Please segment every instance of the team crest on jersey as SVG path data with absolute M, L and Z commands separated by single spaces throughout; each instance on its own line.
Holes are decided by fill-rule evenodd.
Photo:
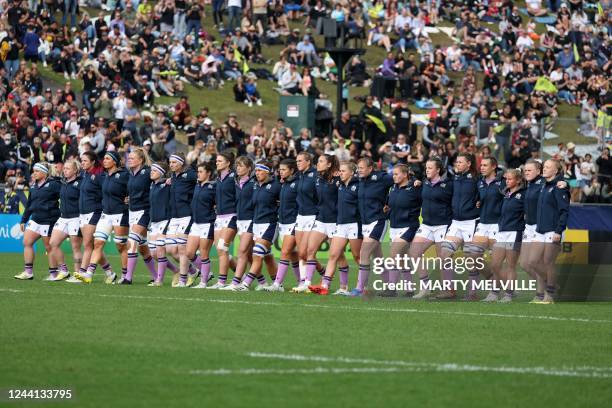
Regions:
M 120 175 L 119 174 L 115 174 L 115 178 L 119 178 Z
M 213 184 L 209 184 L 208 187 L 208 189 L 213 189 Z
M 351 186 L 351 191 L 354 191 L 352 192 L 356 191 L 357 187 L 358 186 L 355 185 Z
M 548 190 L 548 192 L 552 192 L 553 191 L 553 187 L 550 187 Z
M 378 179 L 377 175 L 372 175 L 371 179 L 374 181 Z
M 445 188 L 446 187 L 446 183 L 442 183 L 441 185 L 440 183 L 441 188 Z
M 79 183 L 78 181 L 74 183 L 74 187 L 78 187 Z
M 534 183 L 537 184 L 541 184 L 542 180 L 543 179 L 539 179 Z
M 268 184 L 266 187 L 267 190 L 270 190 L 271 188 L 271 184 Z
M 45 188 L 49 187 L 49 184 L 45 184 L 44 188 L 45 186 Z
M 184 172 L 182 175 L 182 178 L 186 178 L 187 176 L 186 172 L 185 174 Z
M 310 173 L 308 173 L 308 177 L 312 177 L 310 178 L 314 177 L 314 173 L 312 172 Z
M 472 178 L 472 174 L 468 173 L 467 176 L 468 179 L 471 179 Z
M 92 174 L 90 177 L 90 178 L 92 181 L 96 179 L 95 178 L 96 176 Z
M 293 182 L 290 184 L 290 188 L 295 188 L 296 184 L 297 183 Z
M 515 197 L 516 199 L 520 199 L 521 197 L 521 193 L 518 193 Z

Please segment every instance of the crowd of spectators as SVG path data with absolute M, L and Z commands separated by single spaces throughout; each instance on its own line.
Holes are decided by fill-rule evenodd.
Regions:
M 493 155 L 509 167 L 520 167 L 529 157 L 540 157 L 543 133 L 560 117 L 561 105 L 577 105 L 580 126 L 576 133 L 593 139 L 600 147 L 601 157 L 577 156 L 571 142 L 559 148 L 578 201 L 610 201 L 609 122 L 610 35 L 612 19 L 608 3 L 591 0 L 549 1 L 527 0 L 525 10 L 512 0 L 339 1 L 305 0 L 109 0 L 102 3 L 98 0 L 2 0 L 0 6 L 0 178 L 11 186 L 26 185 L 32 164 L 44 160 L 60 166 L 65 159 L 91 149 L 101 156 L 109 149 L 127 153 L 132 145 L 146 146 L 155 160 L 162 160 L 177 149 L 177 133 L 186 135 L 189 162 L 213 160 L 218 151 L 229 149 L 256 160 L 265 157 L 276 163 L 305 149 L 314 154 L 333 153 L 343 160 L 371 156 L 383 170 L 398 162 L 409 163 L 418 174 L 428 156 L 440 156 L 450 169 L 457 154 L 467 150 L 480 159 Z M 274 123 L 241 123 L 234 112 L 213 122 L 206 107 L 193 105 L 184 92 L 184 86 L 222 88 L 231 80 L 234 99 L 226 104 L 266 105 L 256 82 L 275 81 L 274 88 L 283 95 L 306 95 L 325 100 L 317 85 L 318 81 L 337 81 L 338 68 L 317 42 L 322 17 L 334 20 L 341 36 L 370 50 L 380 46 L 386 50 L 380 61 L 355 56 L 345 69 L 348 86 L 370 86 L 375 78 L 396 81 L 400 88 L 389 94 L 363 97 L 360 111 L 347 111 L 327 130 L 302 129 L 294 132 L 280 119 Z M 413 124 L 413 104 L 428 110 L 426 121 L 418 130 Z M 65 84 L 50 83 L 40 71 L 52 70 L 65 77 Z M 261 48 L 278 45 L 278 57 L 266 60 Z M 173 105 L 159 105 L 160 95 L 177 98 Z M 212 13 L 214 25 L 203 25 L 206 13 Z M 70 80 L 78 80 L 84 86 L 76 92 Z M 433 39 L 443 37 L 445 45 Z

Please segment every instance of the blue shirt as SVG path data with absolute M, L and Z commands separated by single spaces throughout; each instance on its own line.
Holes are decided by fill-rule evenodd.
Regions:
M 61 217 L 66 218 L 74 218 L 80 215 L 79 209 L 80 187 L 81 179 L 80 175 L 73 180 L 69 182 L 65 180 L 61 180 L 60 199 L 60 209 Z
M 498 223 L 501 212 L 501 207 L 504 195 L 503 191 L 505 187 L 505 181 L 500 178 L 495 178 L 489 184 L 482 176 L 478 181 L 478 186 L 480 205 L 480 222 L 484 224 L 491 224 Z
M 383 210 L 386 203 L 389 190 L 394 183 L 391 175 L 384 172 L 372 172 L 370 175 L 359 180 L 358 195 L 359 210 L 362 224 L 366 225 L 382 219 L 387 219 Z
M 129 209 L 133 211 L 148 210 L 150 206 L 149 197 L 149 191 L 151 183 L 150 176 L 150 168 L 145 166 L 141 168 L 135 173 L 129 171 L 128 189 L 129 201 Z
M 479 193 L 477 185 L 477 179 L 470 172 L 461 174 L 455 174 L 453 180 L 453 196 L 452 201 L 453 219 L 458 221 L 479 219 L 480 211 L 476 206 L 476 205 L 479 200 Z
M 424 180 L 422 191 L 422 223 L 429 226 L 448 225 L 452 222 L 452 217 L 453 181 L 444 177 L 434 184 L 428 179 Z
M 171 218 L 176 218 L 191 217 L 191 202 L 195 185 L 197 182 L 196 172 L 191 168 L 187 168 L 186 170 L 178 174 L 173 174 L 171 180 L 171 191 L 170 198 Z
M 318 211 L 316 219 L 317 220 L 324 223 L 336 223 L 337 219 L 337 205 L 338 187 L 339 181 L 337 177 L 334 177 L 329 181 L 321 177 L 317 177 L 316 186 L 318 200 L 317 211 Z
M 294 176 L 288 179 L 287 179 L 282 182 L 279 200 L 280 201 L 279 208 L 279 222 L 282 224 L 290 224 L 295 223 L 298 213 L 297 194 L 297 178 Z
M 149 202 L 155 204 L 150 207 L 150 218 L 151 222 L 159 222 L 169 220 L 171 216 L 170 199 L 171 187 L 165 183 L 165 179 L 160 181 L 151 183 L 149 191 Z
M 253 186 L 254 217 L 253 222 L 257 224 L 276 223 L 278 220 L 278 202 L 281 188 L 281 184 L 272 177 L 270 180 L 262 184 L 256 181 Z
M 358 192 L 359 184 L 359 178 L 353 177 L 348 184 L 341 182 L 339 184 L 337 205 L 338 209 L 337 218 L 337 224 L 341 224 L 360 223 L 359 206 Z
M 316 189 L 316 184 L 317 172 L 313 167 L 303 172 L 299 172 L 297 179 L 297 194 L 298 214 L 306 216 L 317 214 L 317 203 L 318 201 Z
M 217 178 L 216 195 L 217 206 L 216 211 L 218 215 L 235 214 L 236 212 L 236 197 L 235 174 L 234 172 L 230 172 L 223 177 L 220 176 Z
M 414 186 L 414 179 L 409 181 L 407 185 L 401 187 L 396 184 L 392 187 L 389 193 L 388 199 L 390 228 L 418 227 L 419 223 L 419 216 L 421 211 L 422 199 L 422 186 Z
M 501 213 L 499 220 L 499 231 L 523 231 L 525 227 L 525 220 L 524 213 L 525 209 L 526 189 L 522 188 L 513 193 L 509 191 L 505 193 L 502 200 Z
M 102 211 L 102 184 L 103 180 L 106 175 L 105 173 L 98 175 L 83 172 L 81 178 L 80 186 L 79 207 L 80 214 L 87 214 Z
M 102 202 L 103 212 L 108 215 L 125 213 L 128 209 L 128 205 L 124 202 L 128 194 L 127 185 L 129 177 L 128 172 L 124 169 L 119 169 L 111 175 L 107 173 L 102 183 Z
M 215 205 L 216 191 L 219 183 L 209 181 L 204 183 L 197 183 L 195 186 L 191 203 L 191 207 L 192 221 L 199 224 L 213 223 L 216 217 L 215 210 Z
M 59 218 L 60 214 L 59 203 L 58 203 L 60 195 L 61 183 L 56 179 L 49 177 L 40 185 L 34 184 L 30 189 L 24 212 L 22 216 L 21 223 L 25 223 L 30 219 L 35 222 L 42 225 L 51 225 Z
M 255 182 L 253 177 L 251 177 L 240 187 L 240 180 L 235 180 L 235 192 L 236 202 L 237 220 L 252 220 L 254 213 L 254 208 L 252 198 L 252 193 L 254 182 Z
M 536 232 L 542 234 L 548 232 L 553 232 L 560 234 L 566 229 L 569 210 L 569 202 L 570 200 L 568 188 L 558 188 L 556 185 L 558 181 L 562 180 L 562 175 L 550 181 L 545 181 L 543 185 L 539 196 L 537 212 L 537 223 Z
M 533 181 L 528 182 L 527 187 L 525 193 L 526 196 L 524 201 L 525 209 L 524 207 L 525 216 L 525 220 L 527 225 L 536 225 L 537 221 L 537 214 L 538 204 L 540 192 L 545 181 L 542 176 L 537 176 Z

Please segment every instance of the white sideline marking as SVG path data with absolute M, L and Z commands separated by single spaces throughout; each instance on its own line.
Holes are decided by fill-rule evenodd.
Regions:
M 520 374 L 528 374 L 563 377 L 604 378 L 612 378 L 612 367 L 591 367 L 587 366 L 571 367 L 520 367 L 498 366 L 487 366 L 466 364 L 444 363 L 428 363 L 397 360 L 382 360 L 340 357 L 310 356 L 291 354 L 289 355 L 272 353 L 250 352 L 245 355 L 256 358 L 274 359 L 296 361 L 326 362 L 354 364 L 377 365 L 400 367 L 404 368 L 397 371 L 418 371 L 441 372 L 486 372 Z
M 362 307 L 335 305 L 289 303 L 285 303 L 266 301 L 254 301 L 231 299 L 198 298 L 182 297 L 177 297 L 107 294 L 95 294 L 83 292 L 60 291 L 52 290 L 45 293 L 63 295 L 78 296 L 83 295 L 109 298 L 130 299 L 157 300 L 198 302 L 232 304 L 238 304 L 268 306 L 296 306 L 329 309 L 380 312 L 393 313 L 418 313 L 446 315 L 484 317 L 526 319 L 586 323 L 596 323 L 611 324 L 612 320 L 583 318 L 579 317 L 563 317 L 543 315 L 535 315 L 492 313 L 457 311 L 448 311 L 417 309 L 388 308 L 376 307 Z M 44 293 L 39 291 L 29 291 L 4 288 L 0 288 L 1 291 L 20 293 L 32 292 L 33 293 Z M 534 305 L 535 309 L 543 307 Z
M 327 373 L 334 374 L 342 374 L 347 373 L 366 374 L 392 373 L 414 371 L 422 371 L 419 369 L 413 369 L 393 367 L 386 368 L 366 367 L 359 368 L 357 367 L 352 368 L 330 367 L 317 367 L 313 368 L 279 369 L 242 368 L 238 369 L 225 369 L 225 368 L 206 370 L 195 370 L 189 371 L 189 374 L 194 375 L 216 376 L 235 375 L 277 374 L 323 374 Z
M 12 289 L 6 288 L 0 288 L 0 292 L 4 292 L 17 293 L 26 292 L 23 290 Z

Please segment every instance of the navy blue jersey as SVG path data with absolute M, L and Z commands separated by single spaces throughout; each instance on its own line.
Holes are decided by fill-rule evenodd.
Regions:
M 391 175 L 384 172 L 372 172 L 368 177 L 360 178 L 359 182 L 358 193 L 359 212 L 361 217 L 362 224 L 366 225 L 382 219 L 387 219 L 383 210 L 386 203 L 389 190 L 394 183 Z
M 552 180 L 544 182 L 539 196 L 537 212 L 537 224 L 536 231 L 542 234 L 548 232 L 553 232 L 560 234 L 566 229 L 569 210 L 569 202 L 570 200 L 568 188 L 558 188 L 556 185 L 563 177 L 557 177 Z
M 258 224 L 273 223 L 278 222 L 278 201 L 280 196 L 281 184 L 273 178 L 267 182 L 262 184 L 255 182 L 253 186 L 254 217 L 253 222 Z
M 296 177 L 294 176 L 282 182 L 279 200 L 280 201 L 279 208 L 279 222 L 282 224 L 291 224 L 295 222 L 298 214 L 297 194 L 297 186 L 298 182 Z
M 240 180 L 235 180 L 235 190 L 236 204 L 237 220 L 252 220 L 254 213 L 254 208 L 252 198 L 252 193 L 254 181 L 255 179 L 251 176 L 245 183 L 241 185 Z
M 219 215 L 236 214 L 236 197 L 235 172 L 230 172 L 223 177 L 219 176 L 216 183 L 216 204 L 217 202 L 216 213 Z
M 133 211 L 148 210 L 150 205 L 149 202 L 149 191 L 151 183 L 150 176 L 150 168 L 145 166 L 140 169 L 135 173 L 129 171 L 128 189 L 129 203 L 129 209 Z
M 476 206 L 479 199 L 479 193 L 477 183 L 477 179 L 469 172 L 467 173 L 459 174 L 455 174 L 453 180 L 453 196 L 452 201 L 453 219 L 458 221 L 478 219 L 481 211 Z
M 106 174 L 104 173 L 98 175 L 82 172 L 80 185 L 79 208 L 80 214 L 87 214 L 95 212 L 102 212 L 102 183 Z
M 111 175 L 107 174 L 103 180 L 102 187 L 102 202 L 103 212 L 106 214 L 121 214 L 128 210 L 128 206 L 125 202 L 125 200 L 128 195 L 127 185 L 129 178 L 128 172 L 124 169 L 119 169 Z
M 537 176 L 533 181 L 528 182 L 527 187 L 525 193 L 526 196 L 524 201 L 525 207 L 525 218 L 526 224 L 531 225 L 535 225 L 537 222 L 537 213 L 539 197 L 541 190 L 545 180 L 542 176 Z
M 297 194 L 298 214 L 306 216 L 317 214 L 317 205 L 318 201 L 316 187 L 317 172 L 314 167 L 302 172 L 298 172 L 297 181 Z
M 407 185 L 403 186 L 394 185 L 391 189 L 389 193 L 388 199 L 390 228 L 418 227 L 419 223 L 419 218 L 422 202 L 422 184 L 418 187 L 414 185 L 414 179 L 409 181 Z
M 56 179 L 49 177 L 40 185 L 35 184 L 30 187 L 29 193 L 24 212 L 22 216 L 21 223 L 25 223 L 30 219 L 35 222 L 42 225 L 52 225 L 60 216 L 60 211 L 58 202 L 60 197 L 61 183 Z
M 503 191 L 505 188 L 505 180 L 498 177 L 489 183 L 481 176 L 478 181 L 478 186 L 480 206 L 480 223 L 487 224 L 493 224 L 498 223 L 501 213 L 501 207 L 504 195 Z
M 499 231 L 523 231 L 525 227 L 525 220 L 524 213 L 525 209 L 526 189 L 521 188 L 514 192 L 507 191 L 504 195 L 502 200 L 501 213 L 499 220 Z
M 61 217 L 66 218 L 74 218 L 79 216 L 79 206 L 80 190 L 81 178 L 80 175 L 71 181 L 61 180 L 60 199 L 60 209 Z
M 335 176 L 329 181 L 321 177 L 317 177 L 316 184 L 317 196 L 318 200 L 317 207 L 317 215 L 316 220 L 325 223 L 336 223 L 337 217 L 337 202 L 339 179 Z
M 197 176 L 195 171 L 191 168 L 188 168 L 181 173 L 172 175 L 171 182 L 170 206 L 171 210 L 170 214 L 172 218 L 182 218 L 191 216 L 191 202 L 195 185 L 197 182 Z
M 151 222 L 159 222 L 169 220 L 171 216 L 170 199 L 171 191 L 171 187 L 165 183 L 165 179 L 160 181 L 150 183 L 149 194 L 149 202 L 155 204 L 150 207 L 150 218 Z
M 423 183 L 422 194 L 422 220 L 423 224 L 431 226 L 448 225 L 452 222 L 453 215 L 452 210 L 453 188 L 453 184 L 452 180 L 442 176 L 436 183 L 432 183 L 428 178 Z
M 191 209 L 192 221 L 199 224 L 212 223 L 214 222 L 216 217 L 215 208 L 215 202 L 217 191 L 218 183 L 213 181 L 209 181 L 204 183 L 196 183 L 191 203 Z
M 358 190 L 359 186 L 359 178 L 354 177 L 346 184 L 340 181 L 338 189 L 338 196 L 337 205 L 338 209 L 337 218 L 337 224 L 341 224 L 360 223 Z

